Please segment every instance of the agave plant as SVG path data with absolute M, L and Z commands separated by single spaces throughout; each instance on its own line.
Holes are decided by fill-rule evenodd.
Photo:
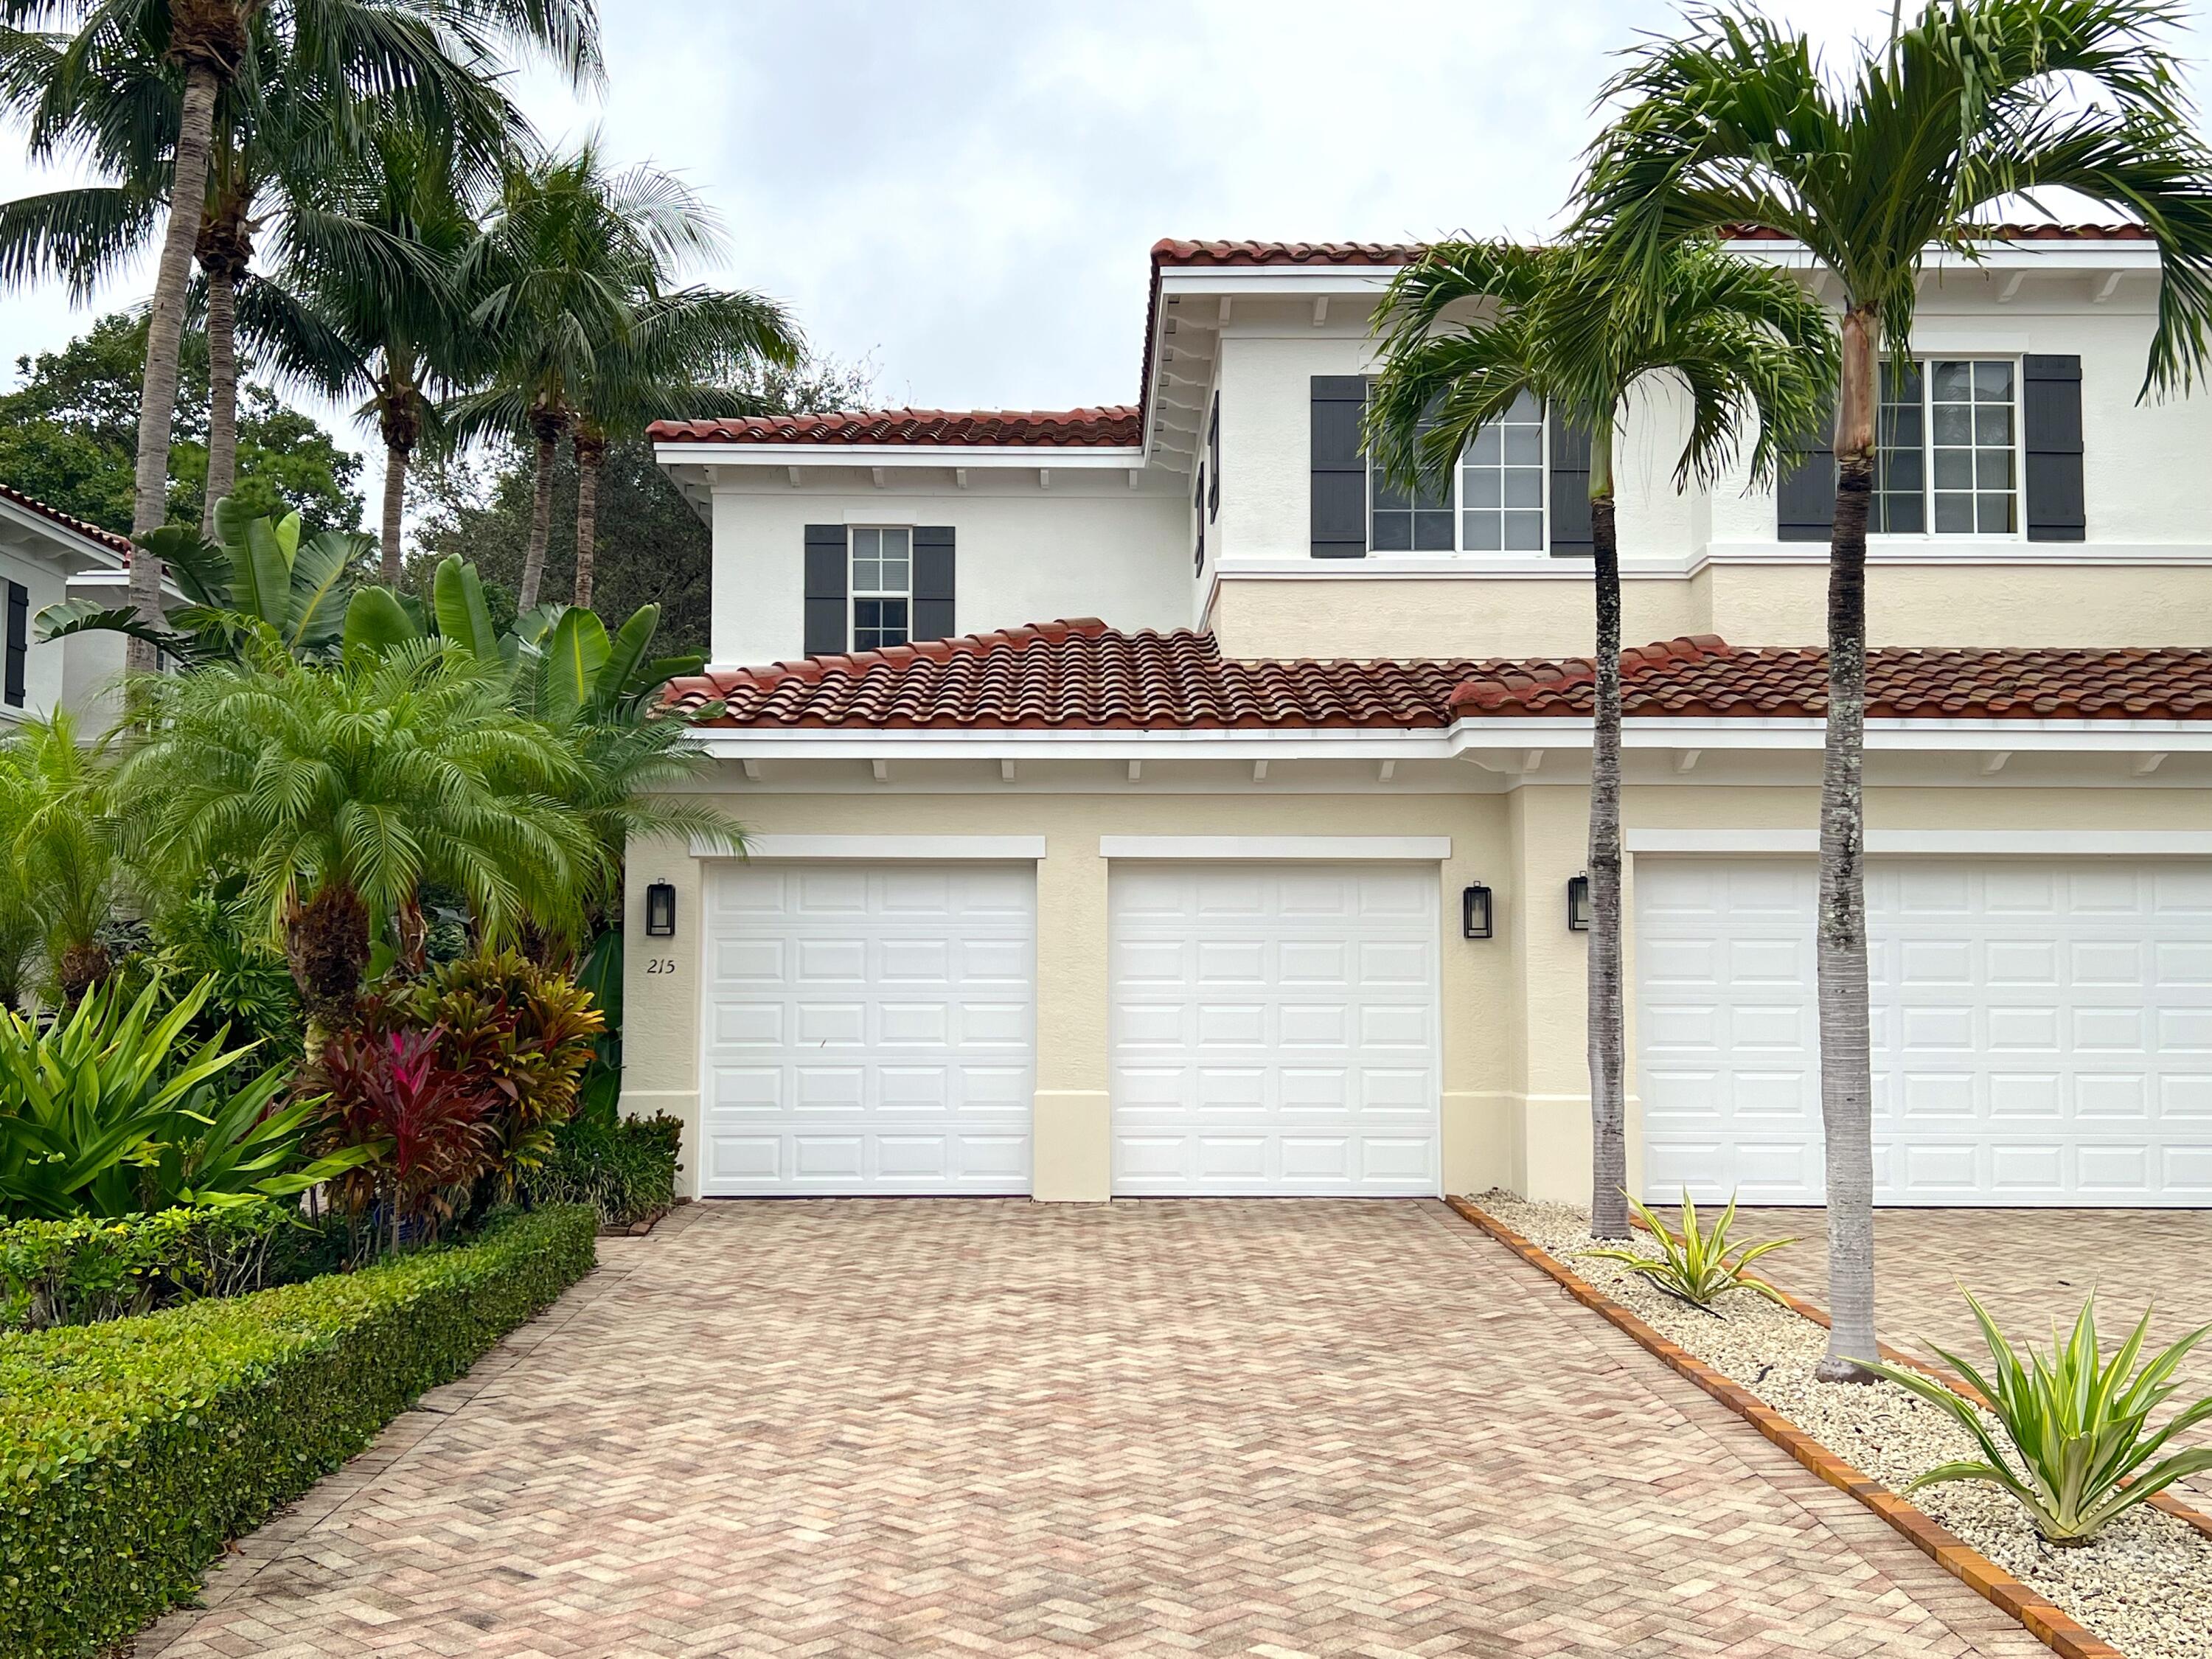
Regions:
M 2062 1547 L 2086 1544 L 2112 1519 L 2189 1474 L 2212 1468 L 2212 1447 L 2196 1447 L 2159 1457 L 2173 1437 L 2212 1417 L 2212 1395 L 2194 1402 L 2156 1431 L 2147 1432 L 2149 1416 L 2178 1389 L 2172 1374 L 2212 1327 L 2199 1327 L 2138 1367 L 2151 1316 L 2148 1310 L 2108 1363 L 2101 1358 L 2094 1316 L 2094 1293 L 2086 1297 L 2069 1337 L 2062 1342 L 2054 1326 L 2049 1360 L 2024 1344 L 2024 1364 L 1978 1298 L 1968 1291 L 1966 1297 L 1983 1333 L 1993 1364 L 1989 1376 L 1940 1346 L 1933 1351 L 1989 1404 L 1987 1411 L 1926 1375 L 1893 1364 L 1869 1364 L 1874 1370 L 1951 1415 L 1976 1442 L 1984 1455 L 1944 1463 L 1918 1476 L 1906 1492 L 1947 1481 L 1975 1480 L 1996 1485 L 2027 1509 L 2042 1538 Z M 1991 1431 L 1991 1418 L 2009 1444 L 2009 1458 Z
M 1579 1252 L 1582 1255 L 1620 1262 L 1649 1279 L 1658 1290 L 1711 1314 L 1720 1296 L 1736 1289 L 1750 1289 L 1780 1303 L 1781 1296 L 1770 1284 L 1746 1272 L 1751 1263 L 1770 1253 L 1797 1242 L 1794 1237 L 1731 1246 L 1729 1235 L 1738 1207 L 1734 1197 L 1710 1230 L 1702 1230 L 1697 1206 L 1685 1188 L 1681 1201 L 1679 1231 L 1669 1228 L 1644 1204 L 1631 1198 L 1629 1203 L 1656 1240 L 1660 1255 L 1646 1255 L 1632 1248 L 1602 1248 Z

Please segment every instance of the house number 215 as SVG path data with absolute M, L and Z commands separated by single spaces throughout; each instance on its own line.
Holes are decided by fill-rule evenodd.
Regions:
M 675 973 L 677 967 L 676 960 L 669 958 L 652 958 L 647 963 L 646 970 L 648 975 L 662 975 Z

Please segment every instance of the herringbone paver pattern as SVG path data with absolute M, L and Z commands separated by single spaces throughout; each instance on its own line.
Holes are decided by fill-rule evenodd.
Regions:
M 1960 1291 L 1973 1291 L 2014 1341 L 2047 1345 L 2054 1320 L 2068 1330 L 2093 1286 L 2098 1297 L 2100 1334 L 2108 1349 L 2124 1339 L 2148 1308 L 2153 1312 L 2149 1341 L 2161 1346 L 2212 1321 L 2212 1217 L 2199 1210 L 1889 1209 L 1876 1212 L 1877 1328 L 1883 1340 L 1931 1360 L 1931 1342 L 1979 1364 L 1987 1348 Z M 1778 1283 L 1825 1307 L 1828 1300 L 1825 1210 L 1787 1208 L 1740 1212 L 1745 1237 L 1801 1237 L 1802 1243 L 1765 1259 L 1762 1267 Z M 2184 1360 L 2176 1405 L 2212 1394 L 2212 1339 Z M 2212 1510 L 2212 1471 L 2182 1481 L 2176 1494 L 2200 1510 Z M 2212 1444 L 2212 1425 L 2192 1432 L 2188 1440 Z
M 632 1656 L 926 1654 L 1640 1656 L 2041 1656 L 2027 1633 L 1434 1203 L 1176 1201 L 1091 1207 L 888 1200 L 693 1206 L 648 1239 L 608 1241 L 605 1267 L 491 1360 L 259 1535 L 210 1581 L 208 1610 L 171 1617 L 141 1642 L 141 1659 L 361 1655 Z

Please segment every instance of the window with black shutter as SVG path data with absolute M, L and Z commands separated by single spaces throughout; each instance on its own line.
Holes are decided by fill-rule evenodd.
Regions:
M 29 641 L 28 591 L 24 586 L 9 580 L 6 585 L 4 701 L 8 707 L 24 708 L 27 698 L 27 652 Z

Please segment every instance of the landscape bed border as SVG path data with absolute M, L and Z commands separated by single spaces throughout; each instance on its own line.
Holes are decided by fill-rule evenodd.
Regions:
M 1560 1285 L 1570 1295 L 1748 1424 L 1824 1482 L 1851 1496 L 1955 1577 L 2019 1623 L 2063 1659 L 2126 1659 L 2122 1650 L 2100 1638 L 2051 1599 L 2021 1582 L 1905 1498 L 1847 1462 L 1745 1387 L 1674 1342 L 1544 1249 L 1466 1197 L 1448 1195 L 1443 1200 L 1454 1212 Z M 2212 1537 L 2212 1518 L 2162 1492 L 2148 1501 L 2158 1509 Z M 1919 1370 L 1971 1395 L 1956 1378 L 1884 1343 L 1881 1357 Z M 1825 1328 L 1830 1322 L 1826 1310 L 1777 1287 L 1777 1292 L 1794 1313 Z

